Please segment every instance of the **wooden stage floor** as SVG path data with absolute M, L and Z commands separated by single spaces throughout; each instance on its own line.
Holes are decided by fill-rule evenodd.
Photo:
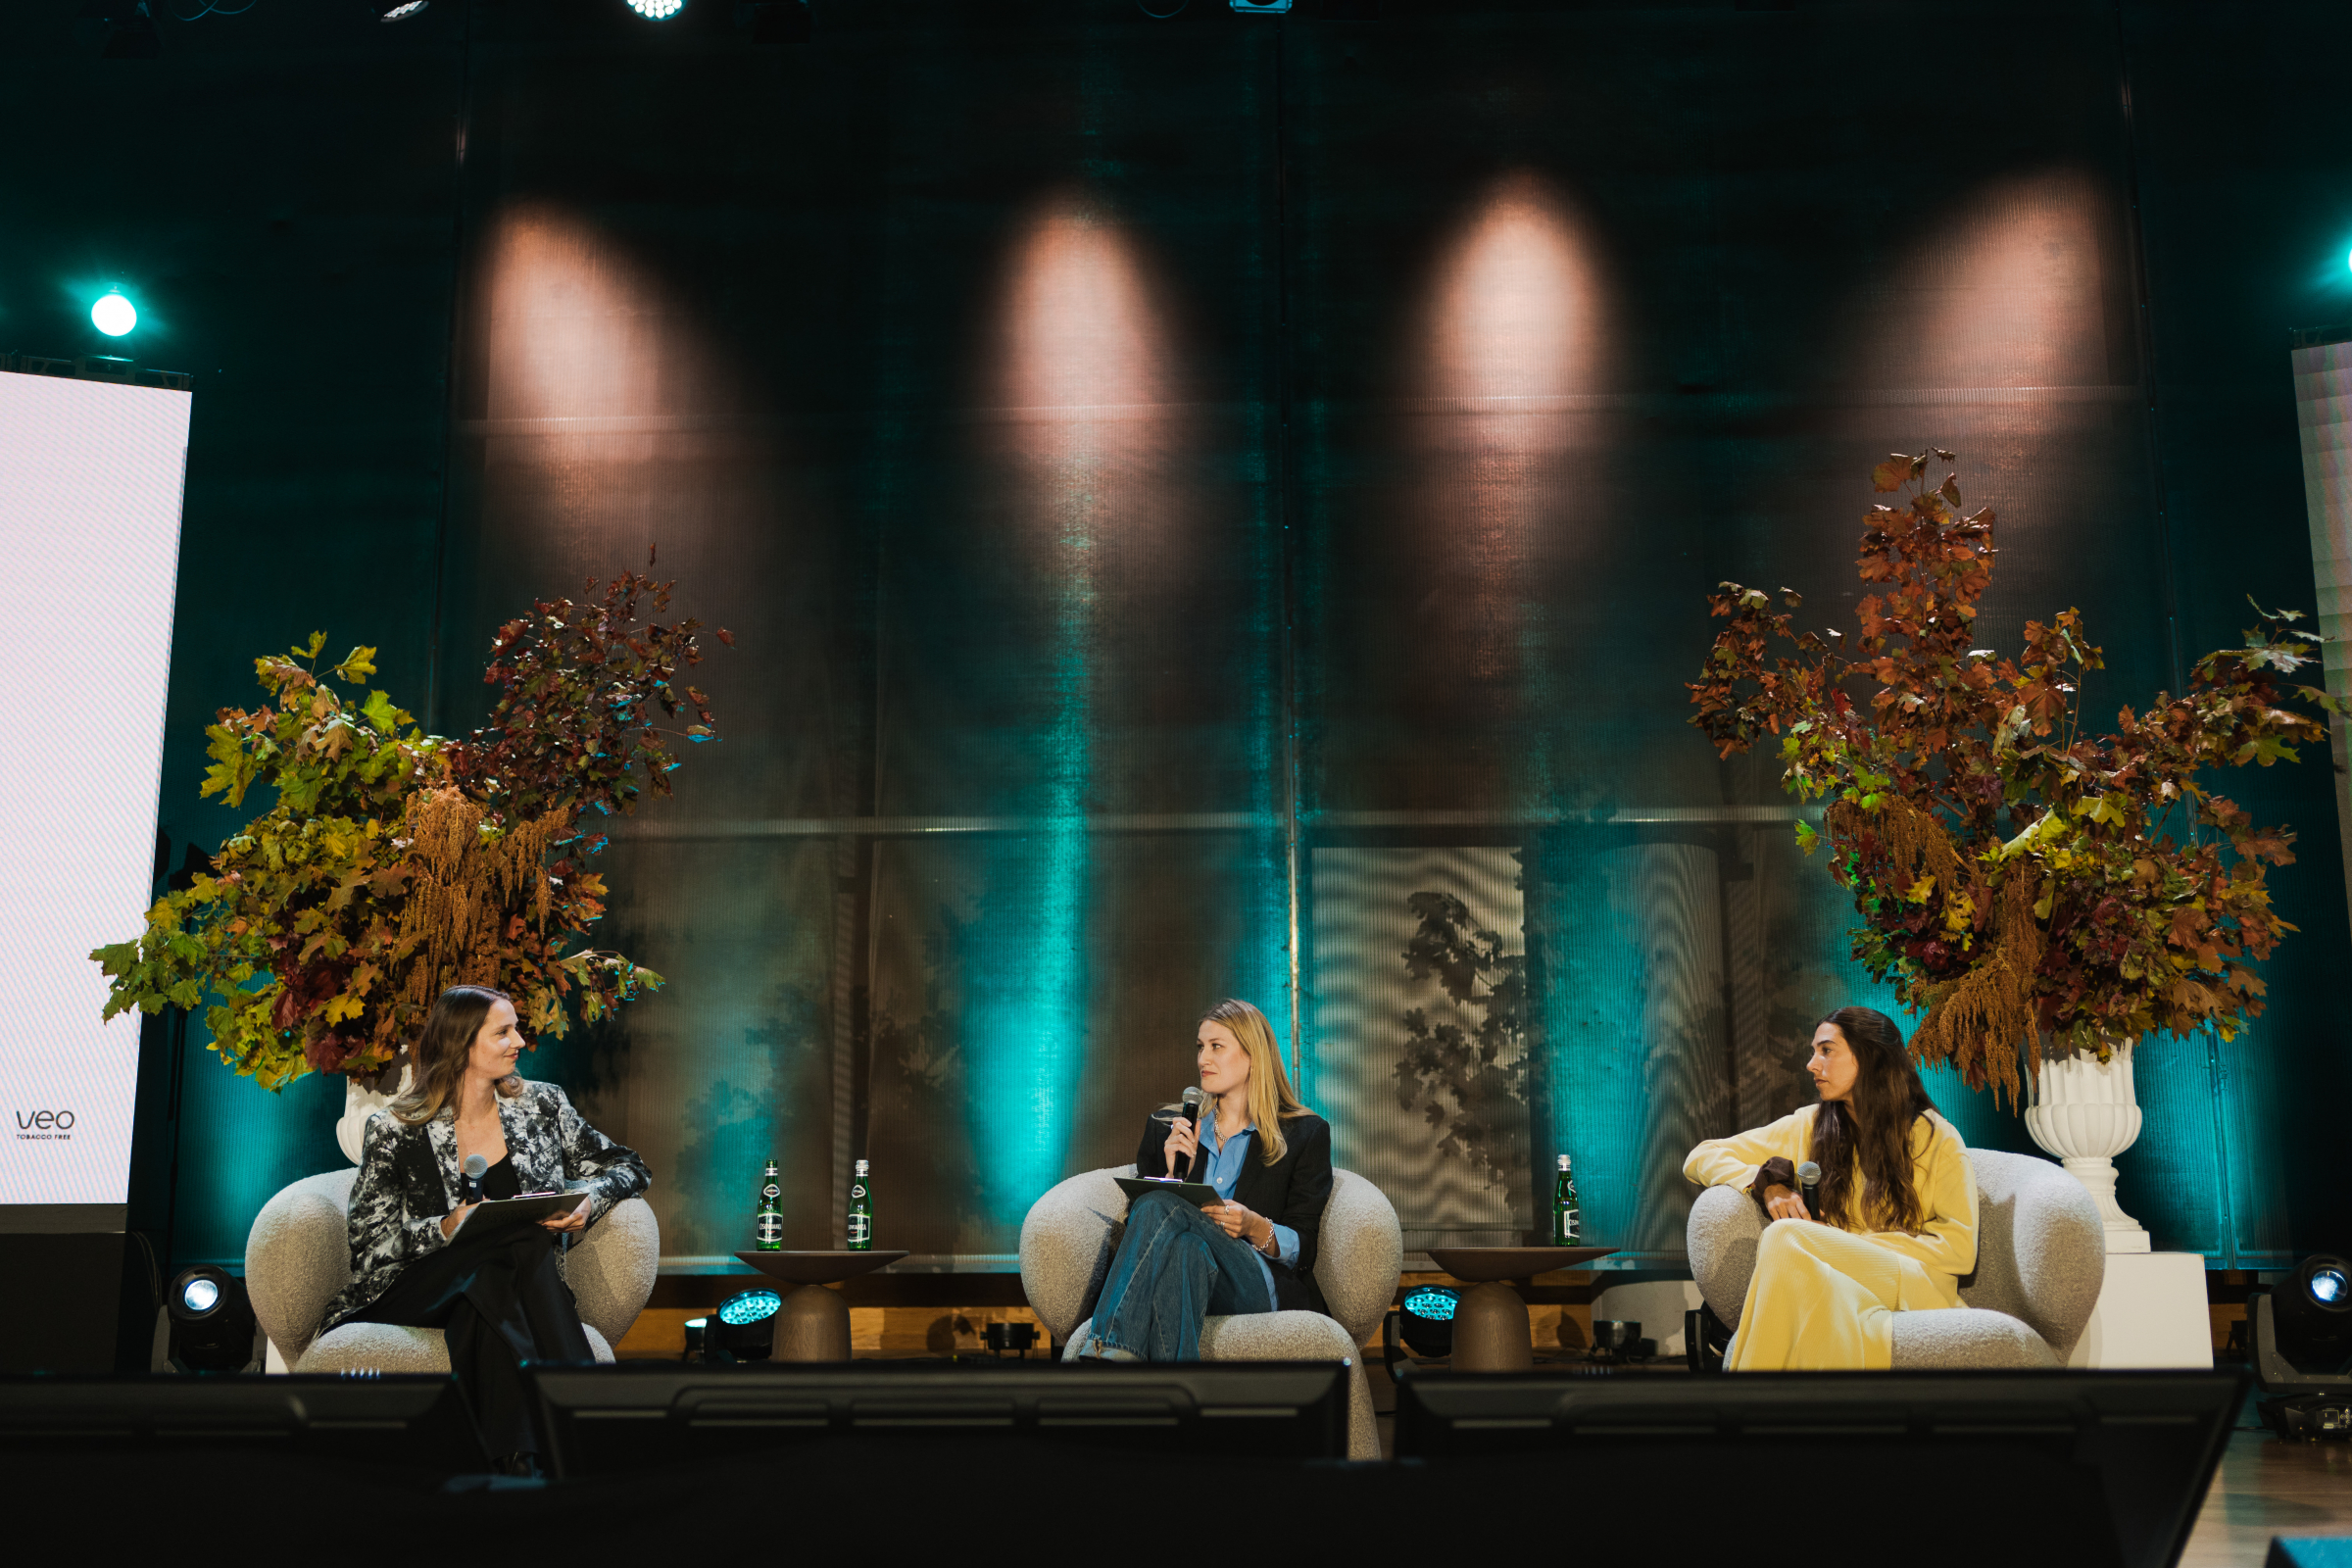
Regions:
M 2282 1442 L 2264 1432 L 2241 1430 L 2232 1433 L 2228 1450 L 2180 1563 L 2180 1568 L 2261 1568 L 2273 1537 L 2352 1535 L 2352 1444 Z

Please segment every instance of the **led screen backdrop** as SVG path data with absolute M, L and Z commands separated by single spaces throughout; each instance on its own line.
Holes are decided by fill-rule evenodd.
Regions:
M 171 659 L 183 481 L 192 398 L 187 392 L 0 372 L 0 552 L 17 585 L 0 657 L 0 734 L 9 738 L 0 785 L 0 1228 L 122 1229 L 141 1029 L 137 1014 L 100 1022 L 107 985 L 87 954 L 137 931 L 152 889 L 160 757 Z

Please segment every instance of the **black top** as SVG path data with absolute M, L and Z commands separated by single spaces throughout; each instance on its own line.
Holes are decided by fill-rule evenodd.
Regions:
M 482 1193 L 485 1200 L 512 1200 L 520 1194 L 519 1182 L 510 1152 L 488 1167 L 482 1182 Z
M 1295 1269 L 1276 1258 L 1267 1259 L 1276 1287 L 1276 1308 L 1329 1312 L 1312 1273 L 1317 1254 L 1320 1222 L 1333 1186 L 1329 1125 L 1320 1117 L 1307 1113 L 1283 1120 L 1287 1148 L 1283 1157 L 1269 1167 L 1256 1145 L 1255 1128 L 1243 1135 L 1253 1141 L 1232 1194 L 1233 1200 L 1298 1233 L 1298 1260 Z M 1148 1121 L 1136 1160 L 1139 1176 L 1163 1177 L 1169 1174 L 1163 1157 L 1166 1124 Z

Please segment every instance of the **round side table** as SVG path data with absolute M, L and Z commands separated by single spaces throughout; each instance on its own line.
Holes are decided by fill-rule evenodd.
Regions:
M 1527 1248 L 1454 1248 L 1430 1250 L 1431 1258 L 1449 1275 L 1472 1285 L 1458 1298 L 1452 1323 L 1450 1367 L 1455 1371 L 1520 1371 L 1532 1367 L 1532 1332 L 1527 1305 L 1507 1281 L 1524 1280 L 1544 1272 L 1573 1267 L 1615 1252 L 1615 1248 L 1547 1246 Z
M 774 1323 L 772 1359 L 793 1362 L 838 1362 L 851 1360 L 851 1317 L 841 1294 L 824 1287 L 884 1267 L 908 1255 L 906 1250 L 746 1250 L 733 1254 L 741 1261 L 770 1277 L 800 1287 L 784 1297 Z

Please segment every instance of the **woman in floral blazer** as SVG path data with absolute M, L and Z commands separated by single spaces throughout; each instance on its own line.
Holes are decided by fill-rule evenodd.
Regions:
M 585 1122 L 558 1086 L 523 1081 L 513 1069 L 523 1045 L 511 998 L 487 987 L 458 986 L 439 997 L 413 1054 L 412 1090 L 367 1125 L 361 1168 L 348 1206 L 354 1281 L 327 1305 L 321 1331 L 354 1320 L 441 1328 L 487 1451 L 503 1472 L 536 1474 L 538 1445 L 519 1369 L 520 1359 L 586 1360 L 593 1358 L 574 1300 L 556 1266 L 557 1247 L 600 1220 L 612 1204 L 650 1187 L 643 1160 Z M 478 1153 L 486 1165 L 480 1196 L 492 1200 L 545 1192 L 577 1191 L 582 1200 L 569 1212 L 471 1239 L 460 1233 L 474 1204 L 465 1201 L 464 1161 Z

